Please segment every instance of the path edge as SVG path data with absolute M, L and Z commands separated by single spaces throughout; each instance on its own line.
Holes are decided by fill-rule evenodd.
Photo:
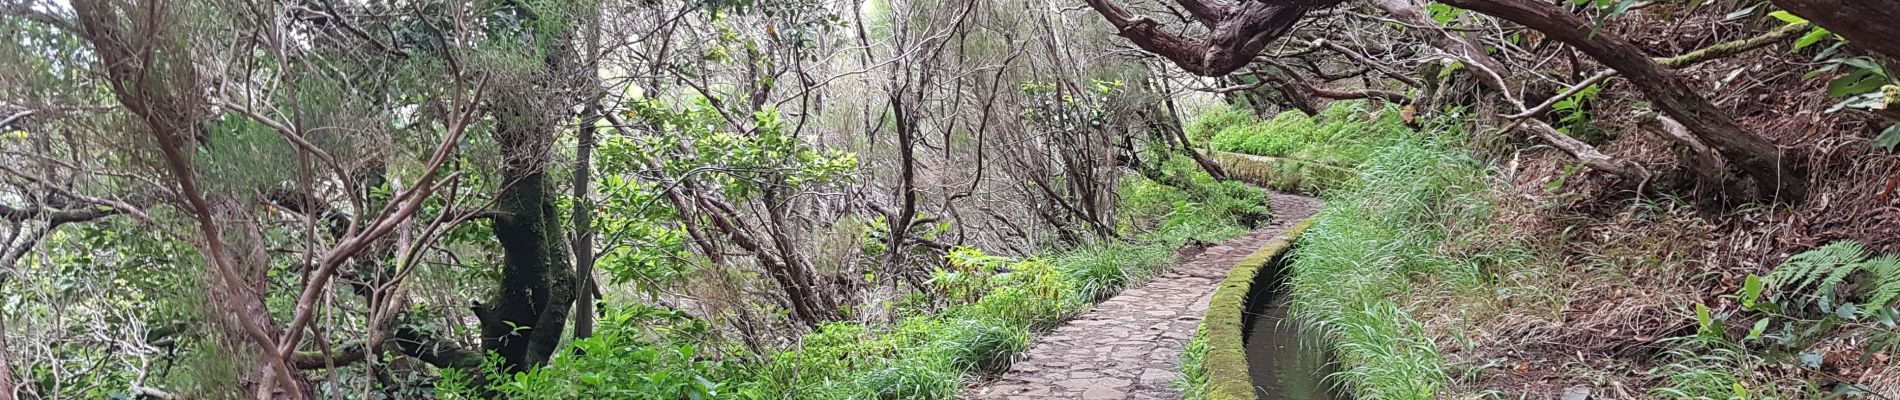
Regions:
M 1199 392 L 1198 398 L 1209 400 L 1256 400 L 1243 341 L 1242 317 L 1245 311 L 1247 297 L 1257 274 L 1273 260 L 1289 250 L 1300 234 L 1315 223 L 1314 215 L 1295 223 L 1260 248 L 1231 267 L 1212 295 L 1193 340 L 1205 350 L 1198 349 L 1196 343 L 1189 344 L 1188 352 L 1204 351 L 1199 364 L 1201 371 L 1183 371 L 1185 376 L 1205 378 L 1200 382 L 1189 381 L 1188 393 Z

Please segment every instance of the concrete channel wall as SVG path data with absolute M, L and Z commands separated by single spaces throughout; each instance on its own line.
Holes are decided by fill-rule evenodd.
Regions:
M 1208 400 L 1256 400 L 1244 340 L 1245 328 L 1243 318 L 1248 306 L 1247 302 L 1257 276 L 1265 270 L 1274 260 L 1292 249 L 1292 245 L 1301 233 L 1313 224 L 1314 219 L 1310 217 L 1288 227 L 1284 232 L 1247 257 L 1235 264 L 1213 294 L 1201 324 L 1207 350 L 1202 365 L 1206 379 L 1203 392 Z

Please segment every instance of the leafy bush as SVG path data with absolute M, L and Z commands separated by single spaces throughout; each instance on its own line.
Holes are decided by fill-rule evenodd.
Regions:
M 744 388 L 745 374 L 731 363 L 704 356 L 702 346 L 717 342 L 709 339 L 710 325 L 678 311 L 647 306 L 632 306 L 613 310 L 594 336 L 572 342 L 569 351 L 561 351 L 548 366 L 509 375 L 498 374 L 494 357 L 485 365 L 487 389 L 513 399 L 561 399 L 584 398 L 611 399 L 709 399 Z M 459 371 L 444 369 L 444 379 L 436 385 L 438 398 L 490 398 L 472 378 Z

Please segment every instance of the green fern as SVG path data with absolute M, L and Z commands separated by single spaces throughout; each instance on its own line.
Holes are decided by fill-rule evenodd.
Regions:
M 1860 243 L 1853 241 L 1838 241 L 1827 245 L 1795 255 L 1771 272 L 1766 278 L 1767 284 L 1788 291 L 1801 291 L 1816 283 L 1824 283 L 1829 280 L 1838 283 L 1840 278 L 1832 278 L 1837 274 L 1843 278 L 1856 268 L 1856 263 L 1866 257 L 1866 251 Z M 1832 285 L 1822 284 L 1819 291 L 1825 292 L 1827 288 L 1832 290 Z
M 1805 292 L 1824 296 L 1835 292 L 1838 286 L 1859 271 L 1866 271 L 1868 276 L 1867 303 L 1869 312 L 1885 307 L 1900 298 L 1900 257 L 1889 255 L 1870 258 L 1863 245 L 1854 241 L 1839 241 L 1795 255 L 1774 270 L 1765 279 L 1768 285 L 1789 293 Z
M 1872 259 L 1862 263 L 1863 268 L 1871 272 L 1872 278 L 1872 288 L 1868 304 L 1878 307 L 1891 304 L 1896 298 L 1900 298 L 1900 257 L 1889 255 Z

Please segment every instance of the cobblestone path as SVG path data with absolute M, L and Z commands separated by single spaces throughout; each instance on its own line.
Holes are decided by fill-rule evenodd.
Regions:
M 1272 198 L 1273 222 L 1250 233 L 1214 246 L 1187 262 L 1163 272 L 1139 287 L 1130 288 L 1036 339 L 1006 374 L 967 389 L 962 397 L 969 399 L 1076 399 L 1099 400 L 1130 399 L 1179 399 L 1179 390 L 1172 386 L 1179 377 L 1179 361 L 1184 347 L 1199 323 L 1213 290 L 1233 264 L 1252 253 L 1293 223 L 1318 211 L 1319 199 L 1274 193 Z

